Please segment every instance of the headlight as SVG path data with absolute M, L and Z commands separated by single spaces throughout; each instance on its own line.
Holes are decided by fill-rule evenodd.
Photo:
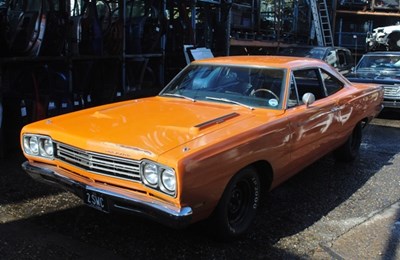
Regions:
M 172 196 L 176 196 L 176 175 L 174 170 L 166 166 L 152 162 L 147 160 L 143 160 L 141 168 L 141 172 L 142 180 L 145 185 L 150 187 L 156 190 L 158 190 Z
M 50 157 L 48 156 L 52 157 L 54 152 L 54 150 L 53 143 L 51 139 L 44 139 L 42 143 L 41 141 L 41 148 L 40 150 L 41 156 Z
M 39 150 L 39 146 L 38 139 L 36 136 L 35 136 L 26 137 L 26 138 L 24 142 L 24 146 L 26 147 L 26 152 L 33 155 L 38 155 Z
M 165 169 L 167 170 L 163 170 L 161 174 L 161 180 L 162 184 L 161 188 L 165 188 L 166 190 L 164 191 L 169 192 L 175 192 L 176 188 L 176 180 L 175 173 L 174 171 L 170 169 Z
M 25 153 L 30 155 L 39 156 L 51 159 L 53 159 L 54 151 L 54 147 L 52 139 L 50 137 L 46 136 L 28 134 L 23 136 L 23 148 Z
M 159 177 L 158 170 L 156 165 L 151 163 L 146 163 L 144 167 L 143 168 L 143 175 L 145 182 L 146 182 L 152 186 L 157 185 L 158 183 Z

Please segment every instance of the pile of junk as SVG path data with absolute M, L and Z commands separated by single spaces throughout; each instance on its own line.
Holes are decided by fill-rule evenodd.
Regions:
M 172 59 L 176 70 L 171 71 L 171 77 L 186 64 L 182 49 L 185 44 L 196 45 L 193 27 L 192 10 L 184 1 L 124 0 L 0 0 L 0 148 L 17 146 L 19 129 L 26 123 L 93 106 L 142 95 L 151 95 L 160 90 L 169 76 L 165 76 L 165 64 L 169 62 L 168 54 Z M 198 41 L 205 45 L 205 29 L 211 30 L 209 26 L 198 26 Z M 211 13 L 216 9 L 209 3 L 208 7 Z M 173 56 L 179 52 L 178 58 Z

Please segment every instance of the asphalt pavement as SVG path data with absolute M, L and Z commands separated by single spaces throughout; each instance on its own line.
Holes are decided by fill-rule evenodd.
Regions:
M 20 153 L 16 152 L 6 157 L 0 164 L 0 259 L 205 259 L 385 259 L 389 260 L 400 259 L 400 115 L 396 113 L 388 117 L 384 116 L 373 120 L 372 124 L 365 129 L 359 158 L 352 164 L 337 163 L 330 154 L 318 161 L 270 193 L 255 220 L 254 227 L 249 234 L 239 240 L 228 243 L 224 243 L 214 240 L 212 232 L 207 231 L 206 221 L 182 230 L 174 230 L 146 220 L 122 214 L 106 214 L 86 207 L 80 200 L 70 193 L 33 181 L 22 171 L 20 166 L 24 159 Z

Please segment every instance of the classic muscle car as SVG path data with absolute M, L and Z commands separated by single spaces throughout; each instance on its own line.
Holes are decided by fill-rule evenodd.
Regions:
M 200 220 L 207 218 L 221 238 L 232 239 L 244 234 L 250 227 L 263 195 L 323 156 L 333 151 L 339 160 L 352 161 L 358 155 L 362 134 L 362 128 L 382 110 L 383 88 L 369 84 L 352 84 L 333 68 L 324 62 L 317 59 L 270 56 L 237 56 L 215 58 L 193 62 L 184 69 L 156 96 L 114 103 L 66 114 L 27 125 L 21 130 L 21 145 L 27 160 L 22 166 L 33 178 L 47 183 L 59 185 L 81 197 L 86 204 L 104 212 L 119 210 L 144 216 L 173 227 L 183 227 Z
M 400 108 L 400 52 L 370 52 L 363 55 L 352 73 L 345 76 L 352 82 L 366 83 L 381 84 L 384 88 L 384 99 L 383 104 L 385 108 L 396 109 Z

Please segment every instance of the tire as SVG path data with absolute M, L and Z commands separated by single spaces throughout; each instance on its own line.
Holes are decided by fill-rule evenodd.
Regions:
M 362 127 L 361 123 L 358 123 L 353 130 L 352 134 L 349 137 L 346 142 L 342 146 L 335 150 L 334 154 L 336 159 L 339 161 L 348 162 L 354 161 L 358 156 L 361 143 L 362 135 Z
M 212 232 L 217 235 L 217 238 L 224 241 L 230 241 L 246 233 L 254 220 L 260 201 L 260 180 L 258 175 L 253 168 L 245 168 L 237 173 L 228 184 L 215 210 L 211 219 L 213 231 Z
M 388 44 L 389 50 L 393 50 L 396 51 L 400 50 L 400 32 L 392 32 L 388 37 Z

